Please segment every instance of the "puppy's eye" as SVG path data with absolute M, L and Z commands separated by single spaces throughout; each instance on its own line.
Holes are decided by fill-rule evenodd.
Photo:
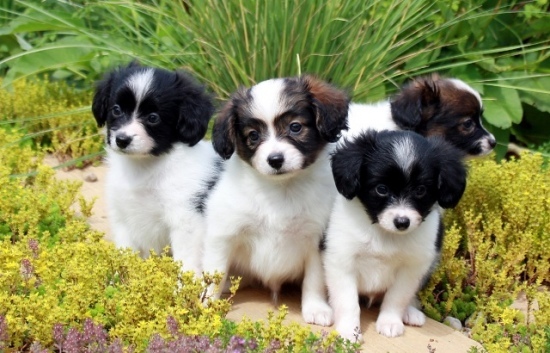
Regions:
M 463 129 L 468 132 L 472 130 L 473 129 L 475 125 L 473 120 L 471 119 L 467 119 L 461 123 Z
M 147 123 L 151 125 L 155 125 L 159 123 L 160 121 L 160 116 L 154 112 L 147 117 Z
M 119 105 L 114 105 L 112 108 L 112 115 L 116 118 L 120 117 L 122 115 L 122 111 Z
M 426 195 L 426 191 L 427 191 L 426 187 L 422 185 L 415 187 L 414 193 L 415 197 L 420 198 L 424 197 Z
M 260 136 L 258 132 L 254 130 L 251 130 L 248 134 L 249 141 L 254 143 L 258 141 Z
M 384 197 L 388 195 L 389 191 L 388 187 L 382 184 L 376 186 L 375 190 L 378 195 Z
M 289 125 L 289 129 L 291 133 L 295 134 L 299 133 L 302 129 L 302 125 L 300 123 L 294 122 Z

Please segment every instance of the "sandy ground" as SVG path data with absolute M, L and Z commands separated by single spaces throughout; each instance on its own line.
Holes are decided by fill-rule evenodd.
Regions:
M 363 352 L 400 352 L 453 353 L 466 352 L 473 346 L 481 347 L 478 343 L 470 339 L 460 332 L 429 318 L 423 327 L 406 327 L 405 333 L 402 337 L 388 338 L 378 334 L 375 328 L 375 321 L 379 311 L 375 309 L 362 309 L 361 324 L 365 342 L 362 347 Z M 88 199 L 97 198 L 93 209 L 93 216 L 89 218 L 89 222 L 93 228 L 106 233 L 106 239 L 110 239 L 110 232 L 104 194 L 104 186 L 106 170 L 106 165 L 88 167 L 83 170 L 75 170 L 69 171 L 59 170 L 56 175 L 60 179 L 75 179 L 84 181 L 81 192 Z M 232 310 L 227 317 L 238 321 L 244 316 L 257 320 L 266 319 L 268 310 L 276 309 L 271 301 L 270 294 L 266 289 L 242 289 L 237 293 Z M 301 317 L 300 310 L 299 291 L 292 289 L 282 292 L 279 298 L 279 304 L 284 304 L 289 307 L 288 322 L 293 321 L 305 324 Z M 331 329 L 310 325 L 312 330 L 318 331 Z M 57 165 L 56 161 L 50 158 L 46 162 L 51 165 Z M 94 177 L 98 180 L 91 182 L 86 180 Z

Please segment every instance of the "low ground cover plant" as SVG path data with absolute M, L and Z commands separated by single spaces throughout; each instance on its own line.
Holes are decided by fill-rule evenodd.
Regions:
M 472 338 L 482 343 L 488 352 L 548 352 L 550 347 L 550 259 L 550 172 L 541 154 L 523 153 L 520 158 L 497 163 L 489 159 L 471 162 L 467 189 L 457 208 L 446 213 L 446 224 L 447 228 L 440 265 L 422 295 L 422 301 L 427 314 L 440 321 L 447 315 L 455 316 L 470 327 Z M 531 314 L 526 316 L 509 306 L 521 294 L 526 296 Z
M 31 145 L 35 150 L 41 150 L 55 155 L 61 163 L 68 162 L 72 166 L 83 166 L 98 161 L 103 149 L 103 137 L 99 132 L 90 110 L 91 93 L 77 90 L 62 81 L 52 82 L 43 79 L 35 78 L 36 79 L 22 80 L 14 83 L 10 89 L 0 89 L 0 129 L 18 132 L 19 140 L 10 142 L 17 144 L 24 142 Z

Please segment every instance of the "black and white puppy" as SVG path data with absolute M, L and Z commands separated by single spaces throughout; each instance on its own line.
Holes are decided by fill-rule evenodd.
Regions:
M 109 216 L 115 243 L 121 247 L 129 247 L 138 251 L 146 258 L 151 249 L 160 254 L 165 246 L 170 245 L 174 260 L 182 260 L 184 269 L 201 273 L 202 242 L 205 229 L 203 210 L 204 199 L 220 171 L 221 160 L 214 151 L 210 143 L 200 141 L 206 133 L 208 122 L 214 110 L 211 98 L 189 74 L 131 64 L 108 73 L 97 85 L 92 107 L 93 114 L 99 126 L 106 126 L 106 145 L 108 169 L 106 187 Z
M 214 149 L 226 160 L 225 169 L 207 202 L 207 216 L 208 230 L 205 244 L 204 271 L 211 272 L 236 273 L 256 279 L 271 290 L 275 298 L 284 282 L 302 283 L 302 313 L 305 321 L 326 326 L 332 324 L 332 311 L 327 302 L 319 247 L 337 191 L 330 170 L 329 153 L 346 125 L 349 99 L 345 92 L 311 76 L 266 80 L 248 89 L 240 89 L 234 94 L 216 119 L 213 132 Z
M 436 74 L 428 77 L 419 77 L 407 84 L 391 99 L 372 104 L 351 104 L 348 119 L 349 130 L 342 135 L 348 139 L 368 129 L 381 130 L 409 130 L 414 131 L 424 136 L 440 136 L 457 148 L 472 156 L 479 156 L 487 154 L 495 147 L 496 143 L 495 137 L 483 127 L 482 122 L 483 107 L 481 98 L 478 92 L 461 80 L 452 78 L 442 78 Z
M 370 298 L 384 296 L 375 328 L 380 334 L 390 337 L 398 336 L 404 333 L 404 324 L 422 326 L 425 321 L 425 315 L 411 304 L 424 280 L 438 261 L 443 239 L 443 229 L 441 209 L 456 207 L 466 187 L 466 171 L 462 161 L 463 154 L 439 137 L 425 138 L 411 131 L 370 131 L 358 135 L 353 141 L 346 141 L 338 147 L 332 158 L 332 168 L 336 186 L 341 196 L 337 197 L 326 235 L 325 249 L 323 256 L 330 303 L 335 313 L 335 328 L 344 338 L 361 340 L 359 295 L 365 295 Z

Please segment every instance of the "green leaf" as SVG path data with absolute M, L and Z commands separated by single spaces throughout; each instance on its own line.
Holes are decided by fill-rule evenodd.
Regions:
M 493 125 L 500 128 L 509 128 L 512 124 L 521 122 L 523 111 L 518 91 L 514 89 L 501 87 L 496 84 L 485 84 L 484 93 L 484 101 L 485 113 L 484 115 L 487 121 Z

